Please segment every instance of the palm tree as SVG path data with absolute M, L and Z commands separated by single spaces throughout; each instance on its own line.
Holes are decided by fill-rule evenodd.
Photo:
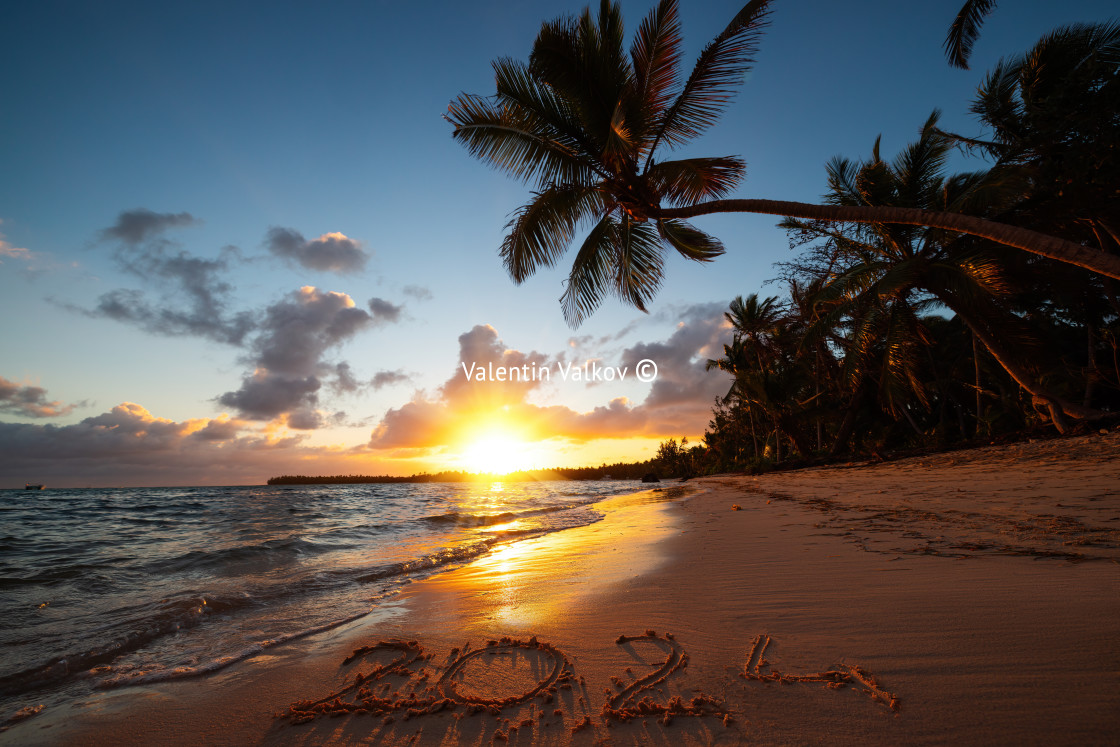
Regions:
M 689 218 L 721 212 L 763 213 L 814 220 L 921 225 L 979 236 L 1120 279 L 1120 257 L 1062 239 L 960 213 L 927 210 L 905 205 L 819 205 L 763 199 L 723 199 L 741 182 L 746 164 L 736 156 L 658 160 L 660 146 L 675 148 L 691 141 L 716 122 L 753 60 L 771 0 L 751 0 L 703 50 L 683 84 L 680 76 L 681 35 L 676 0 L 662 0 L 640 25 L 626 55 L 620 7 L 604 0 L 595 16 L 588 7 L 579 18 L 562 18 L 543 24 L 527 63 L 507 58 L 494 61 L 496 92 L 491 98 L 462 93 L 450 104 L 447 118 L 454 126 L 453 136 L 474 156 L 536 187 L 532 199 L 512 216 L 500 252 L 510 277 L 519 284 L 541 267 L 556 264 L 582 228 L 591 227 L 576 255 L 561 300 L 566 321 L 576 326 L 598 307 L 608 292 L 643 311 L 661 284 L 666 246 L 695 261 L 710 262 L 725 251 L 720 241 L 685 222 Z
M 705 366 L 706 372 L 715 369 L 729 373 L 733 377 L 731 387 L 721 402 L 742 406 L 746 410 L 755 459 L 759 458 L 760 452 L 754 413 L 746 384 L 746 379 L 755 365 L 762 365 L 752 354 L 739 334 L 735 334 L 730 345 L 724 344 L 724 357 L 717 359 L 707 359 Z
M 733 383 L 724 401 L 746 408 L 756 459 L 759 455 L 756 417 L 770 424 L 769 434 L 775 436 L 775 454 L 780 461 L 782 438 L 788 438 L 803 456 L 809 456 L 812 450 L 802 428 L 805 415 L 815 404 L 817 397 L 813 392 L 816 369 L 811 358 L 801 357 L 803 327 L 783 310 L 777 297 L 759 298 L 758 293 L 745 297 L 738 297 L 732 301 L 725 315 L 733 330 L 732 343 L 724 346 L 724 357 L 706 362 L 706 370 L 717 369 L 733 374 Z
M 756 361 L 759 369 L 765 368 L 765 361 L 772 355 L 772 339 L 782 326 L 783 318 L 778 298 L 772 296 L 760 300 L 758 294 L 752 294 L 745 298 L 741 296 L 735 298 L 729 305 L 729 311 L 724 314 L 725 319 L 733 326 L 735 343 L 743 342 Z
M 1025 198 L 1003 219 L 1115 252 L 1120 250 L 1120 190 L 1116 189 L 1120 172 L 1120 33 L 1120 22 L 1063 26 L 1045 35 L 1025 54 L 1002 59 L 982 82 L 970 109 L 992 135 L 985 140 L 947 134 L 954 142 L 979 151 L 994 161 L 996 169 L 1013 175 L 1024 184 Z
M 820 324 L 827 328 L 842 316 L 854 318 L 857 331 L 851 338 L 855 362 L 866 358 L 876 346 L 883 347 L 881 330 L 888 329 L 896 338 L 886 343 L 882 370 L 893 379 L 889 391 L 882 391 L 884 404 L 912 395 L 924 400 L 915 372 L 916 356 L 924 337 L 914 312 L 934 300 L 957 314 L 993 358 L 1048 413 L 1057 429 L 1065 431 L 1068 417 L 1093 418 L 1102 413 L 1064 399 L 1044 385 L 1038 373 L 1022 359 L 1012 343 L 1027 345 L 1033 340 L 1020 321 L 1002 302 L 1010 293 L 999 258 L 983 247 L 935 229 L 876 223 L 841 231 L 826 226 L 788 218 L 783 224 L 787 229 L 819 234 L 838 244 L 855 261 L 827 280 L 818 298 L 823 302 L 838 302 Z M 914 204 L 945 210 L 996 210 L 1009 197 L 1001 174 L 977 172 L 946 178 L 941 174 L 951 145 L 937 130 L 937 111 L 924 124 L 920 137 L 889 164 L 880 159 L 877 140 L 870 161 L 858 163 L 836 158 L 828 166 L 831 202 L 846 205 Z M 855 377 L 862 386 L 867 377 Z

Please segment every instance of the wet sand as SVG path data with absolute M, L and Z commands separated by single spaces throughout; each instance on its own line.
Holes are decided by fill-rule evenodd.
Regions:
M 357 623 L 277 649 L 204 678 L 105 692 L 71 713 L 41 713 L 0 735 L 4 743 L 415 744 L 807 744 L 833 740 L 893 744 L 1107 744 L 1120 738 L 1120 432 L 1106 435 L 996 447 L 876 464 L 858 464 L 749 477 L 715 477 L 689 482 L 690 496 L 679 498 L 677 485 L 604 503 L 604 521 L 515 544 L 458 569 L 410 586 L 390 607 Z

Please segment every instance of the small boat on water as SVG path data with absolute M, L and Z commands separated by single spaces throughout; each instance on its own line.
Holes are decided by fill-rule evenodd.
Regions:
M 41 490 L 45 488 L 44 484 L 37 484 L 25 483 L 25 490 Z

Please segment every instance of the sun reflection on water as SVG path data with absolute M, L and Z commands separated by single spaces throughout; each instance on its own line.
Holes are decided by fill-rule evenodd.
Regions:
M 499 622 L 516 630 L 557 623 L 587 607 L 576 600 L 601 588 L 626 582 L 658 566 L 665 558 L 658 542 L 675 532 L 675 517 L 666 504 L 684 493 L 676 490 L 639 493 L 605 500 L 594 505 L 605 517 L 599 522 L 495 547 L 492 551 L 457 570 L 434 580 L 434 585 L 453 594 L 446 600 L 458 599 L 461 604 L 449 604 L 449 613 Z M 479 531 L 506 532 L 525 528 L 526 523 L 516 520 L 484 527 Z M 481 502 L 492 496 L 477 496 Z M 462 605 L 462 600 L 476 600 Z

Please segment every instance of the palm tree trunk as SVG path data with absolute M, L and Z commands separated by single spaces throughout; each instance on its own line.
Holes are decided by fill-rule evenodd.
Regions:
M 1091 322 L 1087 322 L 1086 326 L 1087 342 L 1087 364 L 1085 390 L 1082 405 L 1090 408 L 1095 389 L 1095 385 L 1098 377 L 1098 373 L 1096 361 L 1096 338 L 1094 332 L 1094 328 Z
M 862 378 L 855 388 L 844 418 L 840 426 L 834 443 L 829 453 L 830 457 L 837 456 L 846 449 L 855 427 L 858 415 L 868 391 Z
M 819 349 L 815 351 L 814 368 L 814 377 L 815 399 L 819 400 L 820 394 L 820 376 L 821 358 Z M 822 423 L 819 415 L 815 419 L 816 437 L 816 449 L 818 453 L 822 450 Z M 818 407 L 819 403 L 815 402 L 813 407 Z
M 966 406 L 958 400 L 955 395 L 950 394 L 954 405 L 953 409 L 957 418 L 960 436 L 963 440 L 967 438 L 966 424 L 964 415 L 967 410 Z
M 716 213 L 740 212 L 766 214 L 816 220 L 862 223 L 892 223 L 925 226 L 973 235 L 1087 269 L 1110 278 L 1120 279 L 1120 256 L 1114 255 L 1059 238 L 969 215 L 901 207 L 818 205 L 806 203 L 760 199 L 730 199 L 712 201 L 676 208 L 663 208 L 650 211 L 651 217 L 661 219 L 687 218 Z
M 905 406 L 899 408 L 905 419 L 909 424 L 915 433 L 920 437 L 924 435 L 924 434 Z
M 1068 420 L 1065 415 L 1081 419 L 1093 419 L 1101 417 L 1103 413 L 1067 401 L 1051 393 L 1038 383 L 1033 376 L 1010 355 L 1001 346 L 982 326 L 975 323 L 970 314 L 964 314 L 952 304 L 946 304 L 957 313 L 996 361 L 1019 385 L 1031 395 L 1036 405 L 1045 405 L 1055 426 L 1063 434 L 1068 428 Z
M 982 403 L 981 399 L 982 393 L 981 386 L 980 371 L 979 354 L 976 334 L 972 333 L 972 349 L 974 365 L 975 393 L 975 409 L 976 421 L 975 436 L 979 438 L 982 419 Z
M 1120 346 L 1118 346 L 1115 337 L 1110 342 L 1113 352 L 1114 372 L 1116 376 L 1117 384 L 1120 387 L 1120 356 L 1118 356 L 1118 352 L 1120 352 Z
M 758 439 L 753 412 L 753 408 L 749 403 L 747 407 L 749 418 L 754 456 L 755 461 L 759 460 L 760 452 Z

